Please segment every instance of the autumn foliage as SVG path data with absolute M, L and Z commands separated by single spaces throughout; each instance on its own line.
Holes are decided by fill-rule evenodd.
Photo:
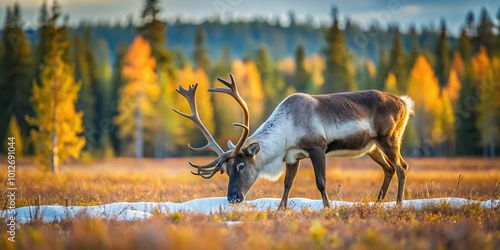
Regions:
M 135 155 L 142 158 L 144 139 L 144 129 L 154 130 L 155 109 L 154 104 L 159 95 L 159 88 L 154 70 L 156 63 L 155 59 L 151 57 L 151 48 L 148 42 L 140 36 L 136 36 L 125 57 L 125 64 L 122 70 L 122 74 L 126 82 L 120 92 L 120 98 L 118 104 L 118 115 L 114 121 L 120 127 L 119 136 L 123 139 L 129 138 L 135 140 Z
M 0 94 L 3 107 L 0 111 L 0 141 L 11 135 L 19 137 L 20 153 L 37 155 L 38 162 L 46 167 L 56 162 L 78 157 L 82 151 L 82 162 L 102 157 L 129 156 L 162 158 L 190 155 L 185 143 L 202 144 L 204 140 L 194 125 L 171 111 L 170 106 L 186 111 L 188 106 L 175 90 L 179 85 L 199 84 L 198 107 L 201 118 L 220 145 L 231 139 L 236 140 L 240 130 L 231 124 L 241 121 L 241 111 L 229 96 L 209 93 L 208 88 L 220 86 L 217 77 L 227 78 L 232 72 L 250 111 L 250 130 L 255 131 L 287 95 L 299 92 L 318 94 L 357 90 L 376 89 L 400 95 L 408 95 L 416 101 L 416 114 L 410 120 L 402 147 L 403 153 L 413 156 L 498 155 L 500 147 L 500 39 L 494 30 L 500 20 L 491 20 L 486 9 L 482 9 L 479 20 L 469 13 L 459 36 L 453 36 L 444 19 L 437 30 L 410 26 L 409 30 L 392 25 L 386 30 L 376 25 L 365 30 L 354 22 L 339 21 L 339 11 L 334 5 L 330 11 L 332 23 L 317 27 L 306 22 L 291 20 L 290 26 L 259 20 L 221 22 L 206 20 L 201 23 L 177 22 L 166 25 L 160 16 L 160 1 L 146 0 L 140 21 L 124 25 L 85 25 L 75 28 L 60 20 L 64 15 L 58 2 L 42 3 L 36 39 L 31 39 L 23 21 L 19 3 L 7 8 L 0 46 Z M 57 96 L 65 90 L 66 85 L 71 86 L 62 97 Z M 85 138 L 84 148 L 80 149 L 81 137 Z M 66 143 L 63 150 L 56 145 Z M 369 37 L 365 45 L 362 40 Z
M 75 111 L 75 104 L 81 84 L 75 82 L 73 76 L 66 72 L 73 72 L 73 68 L 62 61 L 60 51 L 56 51 L 52 56 L 48 55 L 42 68 L 41 80 L 41 84 L 33 84 L 33 91 L 31 99 L 37 117 L 28 117 L 29 122 L 38 128 L 37 130 L 32 130 L 31 135 L 32 139 L 35 143 L 36 161 L 41 168 L 46 170 L 50 168 L 52 172 L 57 173 L 59 170 L 59 164 L 63 163 L 68 159 L 75 158 L 79 158 L 80 152 L 85 144 L 85 138 L 79 135 L 83 132 L 82 119 L 83 113 Z

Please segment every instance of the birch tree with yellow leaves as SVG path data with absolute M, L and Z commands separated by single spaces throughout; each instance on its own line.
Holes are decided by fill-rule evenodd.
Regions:
M 416 136 L 416 145 L 419 150 L 419 155 L 427 156 L 432 155 L 440 155 L 444 152 L 441 146 L 444 142 L 451 140 L 454 122 L 454 114 L 449 92 L 441 90 L 437 79 L 430 65 L 424 56 L 419 56 L 410 74 L 408 90 L 408 94 L 412 97 L 415 102 L 415 116 L 410 123 L 409 130 L 412 130 Z
M 74 66 L 67 62 L 67 54 L 69 43 L 67 36 L 67 27 L 58 25 L 57 21 L 60 16 L 60 7 L 57 2 L 54 2 L 50 16 L 44 21 L 43 31 L 40 35 L 41 43 L 45 44 L 40 70 L 37 82 L 33 84 L 31 97 L 30 99 L 35 115 L 31 117 L 27 116 L 26 120 L 34 127 L 30 132 L 35 151 L 35 164 L 44 171 L 50 171 L 56 174 L 59 172 L 60 165 L 70 159 L 78 159 L 81 151 L 85 144 L 85 139 L 81 134 L 84 130 L 82 122 L 83 113 L 76 111 L 75 106 L 81 86 L 74 78 Z
M 113 121 L 119 126 L 119 131 L 118 135 L 124 140 L 133 141 L 135 145 L 135 157 L 139 159 L 143 157 L 144 149 L 144 130 L 154 131 L 155 127 L 154 116 L 155 112 L 155 108 L 154 104 L 159 95 L 160 89 L 157 83 L 155 71 L 156 61 L 151 55 L 151 48 L 148 42 L 142 36 L 136 36 L 133 41 L 125 56 L 125 61 L 121 72 L 125 80 L 125 84 L 120 91 L 118 103 L 118 114 Z M 130 147 L 124 151 L 130 153 Z
M 82 118 L 84 113 L 75 111 L 75 105 L 81 85 L 75 82 L 73 75 L 74 70 L 73 66 L 67 64 L 61 59 L 62 51 L 59 46 L 45 56 L 44 63 L 41 67 L 41 82 L 33 85 L 31 101 L 37 117 L 28 117 L 28 121 L 38 129 L 31 130 L 31 135 L 35 148 L 37 165 L 44 170 L 50 169 L 53 173 L 58 173 L 60 164 L 71 158 L 78 158 L 81 151 L 85 144 L 85 139 L 81 134 L 83 131 Z
M 481 47 L 481 48 L 477 55 L 472 59 L 472 65 L 476 83 L 480 91 L 479 95 L 478 120 L 475 122 L 480 132 L 480 145 L 482 148 L 483 156 L 495 157 L 495 145 L 500 139 L 499 123 L 500 119 L 500 84 L 498 84 L 500 81 L 500 58 L 495 57 L 490 60 L 485 47 Z

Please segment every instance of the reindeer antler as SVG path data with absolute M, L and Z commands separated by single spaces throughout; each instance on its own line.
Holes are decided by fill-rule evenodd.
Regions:
M 223 163 L 228 159 L 237 155 L 248 137 L 249 131 L 249 111 L 246 103 L 239 94 L 233 75 L 230 73 L 231 83 L 230 83 L 223 79 L 217 77 L 217 79 L 229 88 L 211 88 L 207 90 L 210 92 L 216 92 L 225 93 L 233 97 L 239 104 L 242 107 L 244 115 L 244 124 L 238 123 L 233 123 L 233 125 L 243 128 L 243 131 L 237 144 L 234 149 L 230 149 L 224 152 L 214 139 L 199 117 L 196 104 L 196 90 L 199 84 L 190 85 L 188 89 L 184 89 L 181 85 L 176 91 L 180 94 L 185 97 L 189 104 L 192 114 L 190 115 L 183 113 L 172 107 L 170 108 L 177 113 L 189 119 L 195 123 L 207 140 L 209 142 L 204 146 L 195 148 L 188 144 L 189 149 L 194 152 L 202 152 L 211 150 L 217 153 L 218 157 L 208 163 L 203 165 L 199 165 L 189 162 L 192 167 L 197 168 L 197 172 L 190 172 L 195 175 L 199 175 L 204 178 L 207 179 L 211 178 L 215 173 L 219 171 Z
M 231 73 L 230 75 L 231 83 L 230 83 L 223 79 L 218 77 L 217 79 L 229 88 L 211 88 L 207 90 L 210 92 L 218 92 L 227 94 L 231 96 L 236 100 L 243 110 L 244 120 L 244 124 L 238 123 L 233 123 L 234 126 L 238 126 L 244 129 L 235 147 L 233 152 L 236 152 L 236 154 L 240 151 L 249 134 L 249 112 L 248 107 L 246 103 L 240 95 L 237 88 L 234 77 Z

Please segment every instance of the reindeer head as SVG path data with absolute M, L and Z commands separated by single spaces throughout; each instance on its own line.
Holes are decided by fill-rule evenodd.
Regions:
M 255 167 L 255 156 L 260 152 L 260 145 L 256 142 L 243 147 L 249 135 L 249 111 L 246 103 L 239 94 L 233 75 L 230 73 L 231 82 L 218 78 L 219 81 L 229 88 L 211 88 L 207 90 L 210 92 L 218 92 L 227 94 L 233 97 L 243 109 L 244 123 L 233 123 L 233 125 L 243 128 L 242 133 L 236 145 L 228 141 L 229 150 L 225 151 L 221 148 L 199 118 L 196 103 L 196 91 L 198 84 L 191 85 L 187 90 L 180 86 L 177 92 L 186 98 L 189 104 L 192 114 L 188 115 L 170 107 L 177 113 L 193 121 L 204 135 L 208 142 L 205 146 L 195 148 L 188 144 L 188 148 L 194 152 L 202 152 L 211 150 L 217 153 L 219 157 L 204 165 L 199 165 L 189 162 L 191 166 L 198 170 L 191 174 L 198 175 L 206 179 L 213 177 L 218 172 L 227 173 L 229 177 L 228 192 L 227 197 L 229 202 L 233 203 L 243 201 L 246 195 L 257 178 L 259 174 L 258 168 Z

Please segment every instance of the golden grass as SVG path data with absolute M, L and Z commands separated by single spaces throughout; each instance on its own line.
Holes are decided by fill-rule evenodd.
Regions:
M 217 175 L 208 181 L 190 174 L 191 168 L 186 164 L 189 159 L 143 160 L 140 167 L 134 159 L 99 160 L 89 165 L 76 164 L 68 166 L 58 176 L 48 173 L 41 173 L 28 162 L 18 167 L 16 182 L 18 189 L 17 202 L 19 206 L 25 206 L 36 201 L 42 204 L 94 205 L 123 201 L 127 202 L 144 201 L 159 202 L 163 201 L 182 202 L 196 198 L 220 196 L 226 196 L 228 179 L 226 175 Z M 407 180 L 406 198 L 410 199 L 452 196 L 484 200 L 491 199 L 496 183 L 500 182 L 500 161 L 479 159 L 409 159 L 410 167 Z M 327 184 L 329 196 L 333 200 L 356 201 L 373 199 L 380 187 L 383 177 L 383 171 L 371 159 L 340 159 L 330 160 L 327 170 Z M 320 195 L 316 188 L 314 173 L 309 161 L 303 161 L 290 196 L 314 199 L 320 199 Z M 249 200 L 265 197 L 281 198 L 283 188 L 283 176 L 278 182 L 258 180 L 247 197 Z M 395 175 L 386 200 L 391 201 L 395 200 L 397 188 L 397 178 Z M 7 176 L 5 168 L 0 173 L 0 181 L 5 184 Z M 461 174 L 463 178 L 457 189 L 458 178 Z M 1 196 L 0 204 L 4 204 L 6 197 Z M 193 161 L 202 162 L 208 159 L 202 158 Z
M 366 201 L 373 201 L 382 181 L 383 171 L 369 159 L 328 159 L 327 181 L 330 200 L 361 201 L 359 205 L 320 211 L 300 211 L 232 212 L 209 215 L 189 214 L 158 214 L 147 220 L 134 222 L 123 222 L 86 218 L 50 223 L 33 222 L 18 227 L 15 245 L 7 241 L 5 222 L 0 224 L 0 249 L 61 249 L 72 248 L 95 249 L 254 249 L 308 249 L 312 248 L 403 249 L 453 248 L 458 249 L 495 249 L 500 239 L 500 208 L 485 209 L 475 205 L 453 208 L 445 204 L 418 210 L 400 208 L 386 209 L 379 206 L 369 207 Z M 133 159 L 98 160 L 90 164 L 73 164 L 65 168 L 58 176 L 38 172 L 29 160 L 21 162 L 17 169 L 18 205 L 23 206 L 30 204 L 92 205 L 123 201 L 182 202 L 197 198 L 226 195 L 227 177 L 218 175 L 208 181 L 189 174 L 188 159 L 143 160 L 140 165 Z M 407 182 L 406 199 L 452 196 L 482 200 L 497 198 L 500 179 L 500 160 L 458 158 L 444 159 L 406 159 L 410 166 Z M 290 196 L 321 199 L 315 185 L 314 174 L 309 161 L 303 161 Z M 247 198 L 251 200 L 266 197 L 281 197 L 283 185 L 281 178 L 278 182 L 258 181 Z M 398 182 L 395 176 L 386 200 L 394 201 Z M 6 168 L 0 171 L 0 182 L 6 183 Z M 226 225 L 227 221 L 240 221 L 240 224 Z M 197 162 L 205 162 L 206 158 L 190 159 Z M 1 196 L 0 203 L 4 204 L 7 197 Z M 459 175 L 464 177 L 457 187 Z M 341 190 L 337 195 L 338 184 Z

